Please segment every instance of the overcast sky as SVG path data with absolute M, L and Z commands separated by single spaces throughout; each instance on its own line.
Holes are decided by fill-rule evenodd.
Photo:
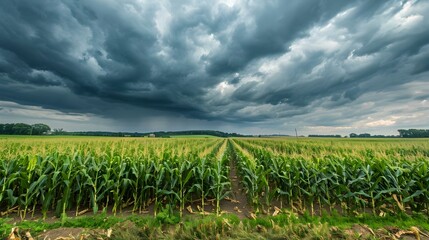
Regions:
M 0 122 L 46 123 L 52 127 L 68 130 L 149 131 L 162 130 L 209 129 L 250 134 L 269 133 L 293 134 L 296 127 L 299 134 L 343 134 L 368 132 L 374 134 L 396 134 L 399 128 L 429 128 L 429 1 L 368 1 L 323 0 L 319 1 L 285 0 L 272 1 L 244 0 L 177 1 L 111 0 L 1 0 L 0 5 Z

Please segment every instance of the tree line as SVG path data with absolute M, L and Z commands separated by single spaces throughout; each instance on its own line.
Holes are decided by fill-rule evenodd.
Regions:
M 173 135 L 210 135 L 220 137 L 241 137 L 245 136 L 235 133 L 228 133 L 219 131 L 209 130 L 200 130 L 178 131 L 168 131 L 148 132 L 144 133 L 136 132 L 119 132 L 97 131 L 89 131 L 69 132 L 65 131 L 61 128 L 52 130 L 48 125 L 41 123 L 33 124 L 33 125 L 22 123 L 6 123 L 4 124 L 0 123 L 0 135 L 62 135 L 85 136 L 101 136 L 124 137 L 146 137 L 152 135 L 156 137 L 169 137 Z
M 400 135 L 400 137 L 409 138 L 428 138 L 429 136 L 429 129 L 409 129 L 407 130 L 403 129 L 399 129 L 398 131 Z
M 368 133 L 356 134 L 357 133 L 352 133 L 348 136 L 350 136 L 350 138 L 397 138 L 401 136 L 395 135 L 372 135 Z
M 168 137 L 172 135 L 210 135 L 220 137 L 244 137 L 245 135 L 234 133 L 228 133 L 219 131 L 207 130 L 172 131 L 162 131 L 149 133 L 127 132 L 105 132 L 99 131 L 77 132 L 67 132 L 62 129 L 54 129 L 51 133 L 51 128 L 47 125 L 42 123 L 32 124 L 33 125 L 22 123 L 6 123 L 4 124 L 0 123 L 0 134 L 7 135 L 42 135 L 46 134 L 61 135 L 99 136 L 113 136 L 122 137 L 126 136 L 133 137 L 144 137 L 153 134 L 157 137 Z M 360 134 L 352 133 L 348 136 L 351 138 L 398 138 L 398 137 L 405 138 L 429 138 L 429 129 L 398 129 L 399 135 L 372 135 L 368 133 L 364 133 Z M 338 138 L 342 135 L 315 135 L 313 134 L 308 137 L 331 137 Z
M 349 134 L 350 138 L 429 138 L 429 129 L 398 129 L 399 135 L 372 135 L 368 133 L 364 133 L 360 134 L 353 133 Z
M 324 138 L 322 137 L 327 138 L 340 138 L 343 136 L 339 135 L 322 135 L 310 134 L 312 135 L 308 135 L 308 137 L 320 137 Z
M 22 123 L 7 123 L 5 124 L 0 124 L 0 134 L 9 135 L 38 135 L 49 134 L 51 130 L 51 129 L 48 125 L 41 123 L 33 124 L 33 125 Z
M 87 136 L 101 136 L 124 137 L 146 137 L 154 134 L 155 137 L 168 138 L 171 136 L 176 136 L 181 135 L 179 136 L 194 135 L 208 135 L 220 137 L 241 137 L 246 136 L 235 133 L 228 133 L 219 131 L 209 130 L 199 130 L 177 131 L 166 131 L 148 132 L 144 133 L 134 132 L 118 132 L 96 131 L 74 132 L 69 132 L 61 131 L 57 129 L 54 129 L 53 134 L 56 135 L 64 135 Z

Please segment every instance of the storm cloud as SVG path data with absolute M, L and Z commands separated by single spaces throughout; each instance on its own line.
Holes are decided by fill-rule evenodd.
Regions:
M 302 1 L 298 0 L 286 1 L 221 0 L 215 1 L 141 1 L 137 0 L 49 1 L 19 1 L 5 0 L 0 2 L 0 117 L 4 121 L 23 120 L 25 113 L 40 111 L 45 114 L 27 115 L 28 121 L 50 119 L 60 126 L 61 116 L 69 128 L 92 128 L 97 126 L 94 121 L 102 122 L 106 128 L 141 131 L 157 128 L 210 128 L 251 133 L 277 132 L 286 133 L 295 128 L 311 133 L 339 132 L 344 133 L 359 130 L 394 134 L 393 130 L 402 127 L 429 127 L 429 102 L 429 1 Z

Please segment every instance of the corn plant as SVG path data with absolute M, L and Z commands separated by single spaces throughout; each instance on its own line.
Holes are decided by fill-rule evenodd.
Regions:
M 186 159 L 182 159 L 180 162 L 178 175 L 179 177 L 179 194 L 178 198 L 180 206 L 179 210 L 180 214 L 181 219 L 182 218 L 184 209 L 185 209 L 185 204 L 188 200 L 188 198 L 191 192 L 190 182 L 191 178 L 193 178 L 194 175 L 193 166 L 192 162 Z
M 208 163 L 207 158 L 201 158 L 196 167 L 195 168 L 195 182 L 193 186 L 193 188 L 197 190 L 199 192 L 201 199 L 201 207 L 204 214 L 205 199 L 209 192 L 208 190 L 210 186 L 210 185 L 206 183 L 211 174 L 211 169 L 208 165 Z
M 20 178 L 20 175 L 18 170 L 18 166 L 16 161 L 11 161 L 5 160 L 1 161 L 0 178 L 0 184 L 1 188 L 0 195 L 0 206 L 5 205 L 5 209 L 9 209 L 15 205 L 19 197 L 14 196 L 15 189 Z
M 229 155 L 225 155 L 218 159 L 217 160 L 215 166 L 212 173 L 213 173 L 213 184 L 211 188 L 215 197 L 216 203 L 216 215 L 220 216 L 220 201 L 230 194 L 230 186 L 231 184 L 227 176 L 228 172 L 228 168 L 226 167 L 229 159 Z
M 90 208 L 95 213 L 109 209 L 115 214 L 124 207 L 132 206 L 132 211 L 141 213 L 153 203 L 155 216 L 161 207 L 174 212 L 176 206 L 182 216 L 186 204 L 196 197 L 200 202 L 203 211 L 209 197 L 216 200 L 216 214 L 220 214 L 221 202 L 230 191 L 228 164 L 236 164 L 244 188 L 255 211 L 266 207 L 269 211 L 271 202 L 276 198 L 294 211 L 308 209 L 312 214 L 326 206 L 331 210 L 339 206 L 344 213 L 364 212 L 369 211 L 376 215 L 384 211 L 395 212 L 421 211 L 429 213 L 429 142 L 424 140 L 399 141 L 395 140 L 368 140 L 364 141 L 348 139 L 335 140 L 276 138 L 267 139 L 257 138 L 243 138 L 230 140 L 216 139 L 151 139 L 135 138 L 125 139 L 103 138 L 54 138 L 39 140 L 25 138 L 0 140 L 0 208 L 11 212 L 16 209 L 23 219 L 40 209 L 45 219 L 49 210 L 65 219 L 67 210 L 74 209 L 77 216 Z
M 301 143 L 285 143 L 285 141 L 276 140 L 234 139 L 235 146 L 243 172 L 242 176 L 247 190 L 253 198 L 252 202 L 257 202 L 259 198 L 253 193 L 257 191 L 254 184 L 260 176 L 267 176 L 266 194 L 270 192 L 280 198 L 286 198 L 291 208 L 295 210 L 295 202 L 302 210 L 308 205 L 311 213 L 314 214 L 314 203 L 318 203 L 321 211 L 321 204 L 327 204 L 331 210 L 335 204 L 340 205 L 346 212 L 365 211 L 369 207 L 374 215 L 386 208 L 386 204 L 390 205 L 390 209 L 405 211 L 407 207 L 413 209 L 427 209 L 427 174 L 422 173 L 427 170 L 428 162 L 425 150 L 411 146 L 410 150 L 398 149 L 392 150 L 389 145 L 376 145 L 380 150 L 371 145 L 358 145 L 357 150 L 350 148 L 355 146 L 349 143 L 335 146 L 332 141 L 324 146 L 322 141 L 318 141 L 313 144 L 312 140 L 306 140 Z M 259 165 L 269 169 L 267 173 L 254 174 Z M 254 161 L 248 161 L 253 157 Z M 306 149 L 307 153 L 301 150 Z

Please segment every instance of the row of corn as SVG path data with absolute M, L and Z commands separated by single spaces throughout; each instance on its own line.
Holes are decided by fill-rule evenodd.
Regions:
M 63 141 L 47 142 L 30 141 L 26 142 L 3 141 L 0 151 L 0 209 L 5 213 L 15 210 L 24 218 L 30 213 L 41 212 L 45 218 L 48 212 L 54 212 L 64 219 L 71 211 L 76 215 L 88 209 L 96 213 L 103 210 L 115 214 L 125 207 L 132 208 L 133 213 L 145 211 L 149 205 L 153 205 L 155 216 L 161 208 L 176 209 L 182 214 L 186 204 L 198 200 L 203 210 L 208 198 L 217 200 L 217 212 L 220 213 L 219 202 L 229 190 L 228 169 L 228 155 L 219 152 L 225 152 L 226 140 L 219 139 L 211 140 L 202 139 L 190 140 L 181 139 L 143 140 L 109 140 L 64 139 Z
M 371 212 L 378 215 L 388 213 L 417 211 L 427 213 L 429 209 L 429 158 L 426 153 L 427 142 L 408 143 L 390 142 L 375 147 L 361 148 L 358 142 L 350 142 L 342 143 L 337 141 L 332 144 L 329 140 L 317 140 L 320 145 L 313 145 L 311 140 L 290 141 L 289 146 L 283 141 L 276 140 L 234 139 L 233 143 L 235 151 L 235 158 L 240 170 L 242 181 L 249 197 L 249 201 L 257 211 L 269 209 L 274 201 L 297 211 L 309 211 L 312 215 L 316 212 L 338 210 L 347 213 L 354 213 Z M 304 149 L 305 153 L 298 154 Z M 299 148 L 300 144 L 305 147 Z

